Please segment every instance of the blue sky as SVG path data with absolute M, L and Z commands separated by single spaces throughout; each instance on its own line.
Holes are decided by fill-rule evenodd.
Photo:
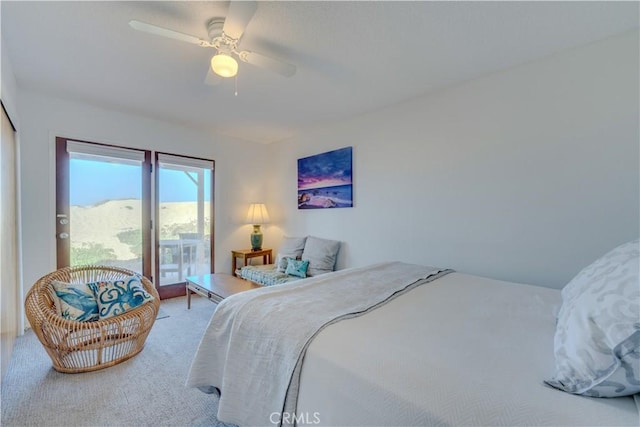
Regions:
M 77 159 L 70 159 L 70 205 L 90 206 L 107 200 L 126 199 L 141 199 L 141 172 L 139 166 Z M 197 186 L 181 171 L 161 169 L 160 182 L 160 201 L 176 202 L 181 201 L 195 201 L 197 196 Z M 210 186 L 210 171 L 206 175 L 205 200 L 209 200 Z

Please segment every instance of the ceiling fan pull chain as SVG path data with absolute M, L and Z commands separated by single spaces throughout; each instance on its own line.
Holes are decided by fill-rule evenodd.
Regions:
M 235 92 L 234 94 L 237 98 L 238 94 L 238 76 L 236 73 L 235 80 Z

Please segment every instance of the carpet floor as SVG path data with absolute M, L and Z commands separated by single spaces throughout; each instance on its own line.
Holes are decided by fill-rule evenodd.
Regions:
M 209 300 L 194 295 L 190 311 L 186 307 L 186 297 L 164 300 L 161 305 L 163 312 L 169 316 L 156 321 L 147 339 L 145 347 L 136 357 L 112 367 L 90 373 L 72 374 L 59 373 L 52 368 L 50 359 L 31 330 L 17 339 L 7 373 L 1 384 L 1 426 L 212 426 L 221 427 L 226 425 L 216 420 L 217 398 L 185 386 L 186 377 L 194 354 L 215 307 Z

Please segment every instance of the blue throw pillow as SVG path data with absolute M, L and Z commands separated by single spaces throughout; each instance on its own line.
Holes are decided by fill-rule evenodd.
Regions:
M 69 283 L 53 280 L 52 285 L 57 299 L 54 301 L 58 314 L 62 317 L 68 320 L 79 321 L 95 321 L 99 320 L 97 301 L 92 291 L 88 285 L 84 283 Z
M 298 277 L 305 278 L 307 277 L 307 271 L 309 264 L 309 260 L 297 260 L 292 258 L 288 258 L 287 262 L 287 266 L 285 272 L 286 274 Z
M 139 306 L 149 301 L 155 300 L 153 296 L 146 292 L 138 276 L 132 276 L 122 280 L 98 282 L 89 284 L 96 297 L 100 319 L 105 319 L 122 314 Z

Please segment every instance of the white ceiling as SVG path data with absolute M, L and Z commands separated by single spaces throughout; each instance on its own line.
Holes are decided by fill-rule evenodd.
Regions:
M 638 2 L 261 2 L 240 43 L 241 48 L 273 56 L 297 65 L 297 74 L 289 79 L 241 62 L 238 77 L 238 97 L 234 96 L 234 78 L 213 87 L 203 84 L 213 50 L 132 30 L 127 23 L 135 19 L 207 39 L 206 22 L 213 16 L 225 16 L 229 2 L 93 2 L 31 2 L 2 0 L 1 9 L 3 47 L 7 49 L 20 90 L 28 89 L 259 142 L 270 142 L 293 136 L 299 129 L 379 109 L 426 92 L 530 61 L 563 50 L 638 28 Z

